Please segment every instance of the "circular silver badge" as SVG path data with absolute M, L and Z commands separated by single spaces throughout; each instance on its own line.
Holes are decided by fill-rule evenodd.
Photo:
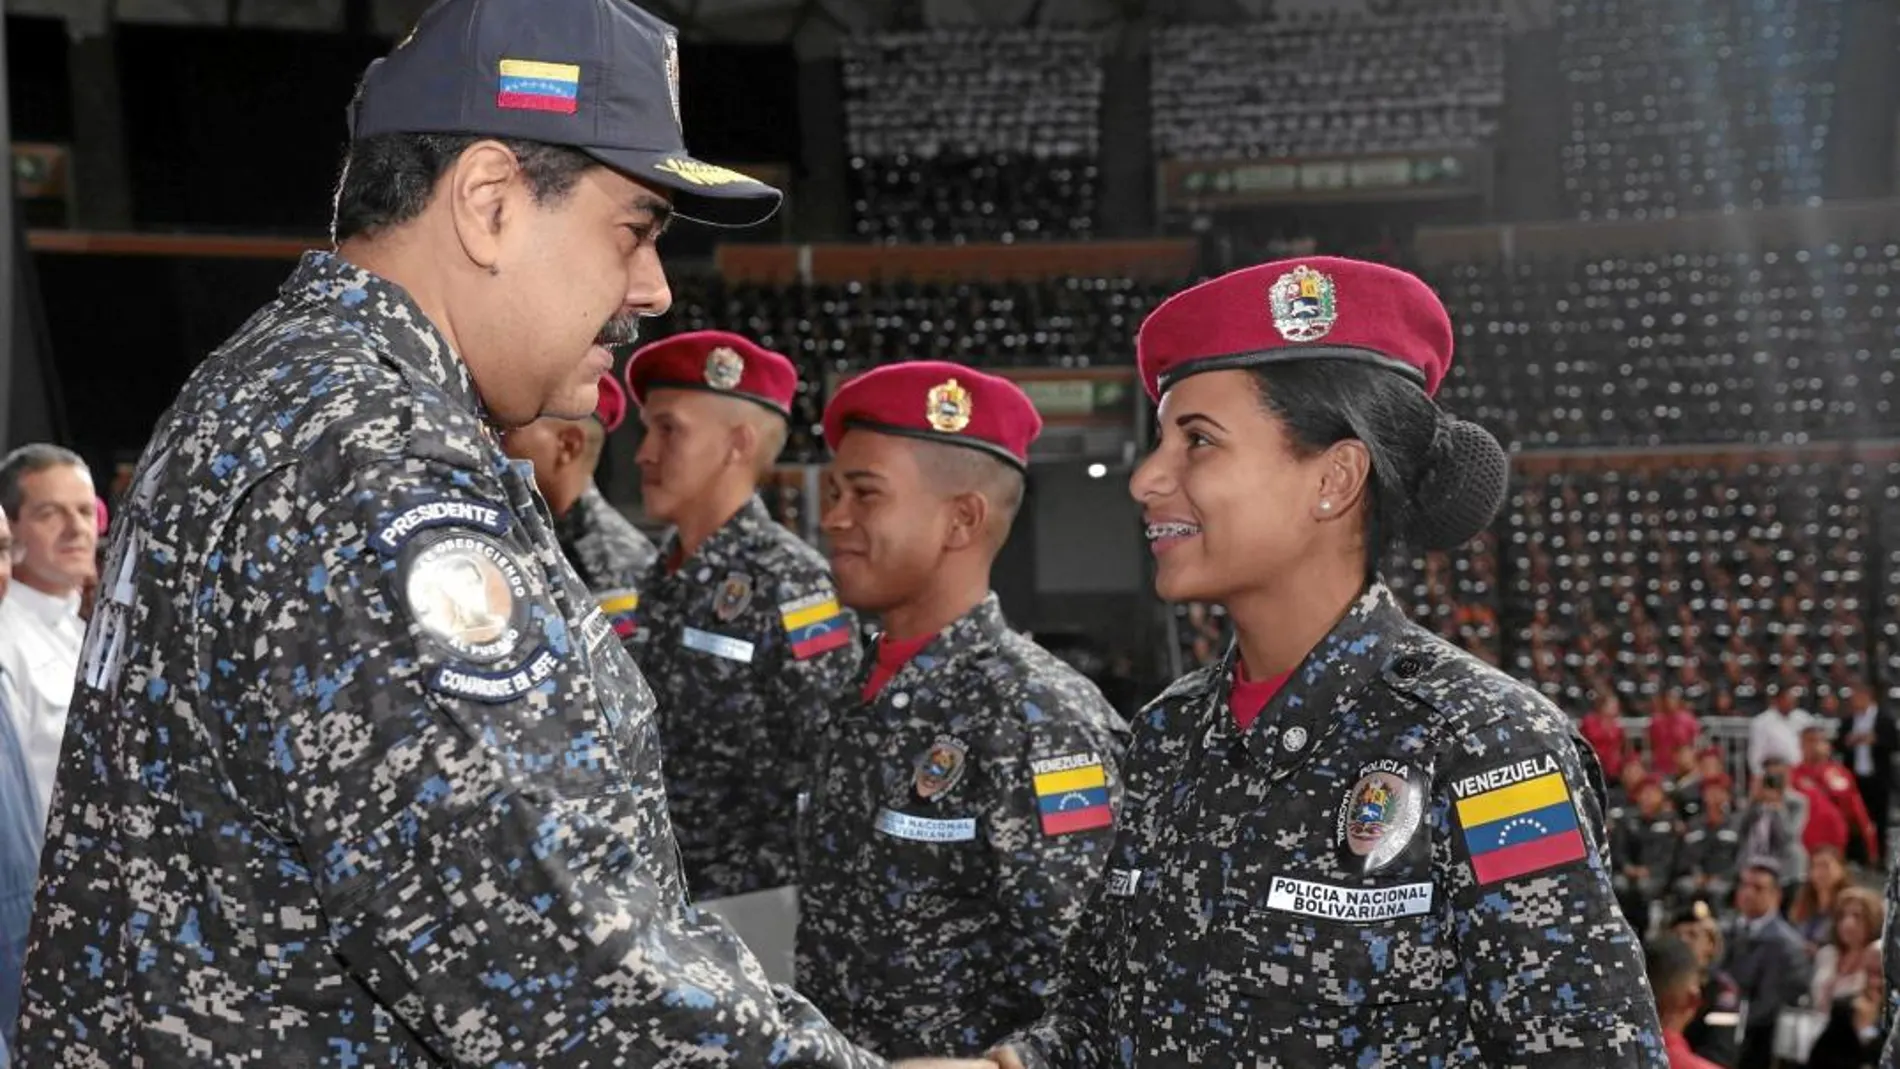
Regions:
M 1282 737 L 1282 746 L 1289 752 L 1297 753 L 1304 748 L 1308 740 L 1308 733 L 1304 727 L 1296 725 L 1287 730 Z
M 1398 859 L 1412 840 L 1422 821 L 1423 794 L 1410 767 L 1398 761 L 1380 760 L 1362 767 L 1359 778 L 1344 795 L 1337 823 L 1337 834 L 1350 866 L 1370 875 Z
M 501 659 L 515 650 L 522 640 L 519 616 L 528 591 L 522 569 L 508 549 L 487 536 L 457 533 L 430 543 L 409 561 L 401 586 L 412 617 L 431 636 L 468 661 L 485 662 Z

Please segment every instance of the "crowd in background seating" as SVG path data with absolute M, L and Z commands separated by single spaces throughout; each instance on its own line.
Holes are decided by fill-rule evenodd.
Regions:
M 1816 201 L 1822 194 L 1842 35 L 1840 0 L 1670 0 L 1572 0 L 1560 8 L 1560 72 L 1565 88 L 1570 133 L 1562 153 L 1565 201 L 1572 214 L 1583 219 L 1653 219 L 1692 210 L 1732 207 L 1750 208 Z
M 1522 258 L 1512 262 L 1490 260 L 1433 267 L 1424 273 L 1446 302 L 1458 332 L 1459 358 L 1440 395 L 1446 405 L 1524 447 L 1649 446 L 1677 443 L 1795 444 L 1818 439 L 1877 435 L 1895 425 L 1900 340 L 1894 291 L 1900 284 L 1900 244 L 1860 243 L 1754 252 Z
M 1472 147 L 1492 140 L 1503 96 L 1504 26 L 1495 13 L 1422 9 L 1415 13 L 1345 19 L 1293 18 L 1232 25 L 1190 25 L 1165 28 L 1156 35 L 1152 68 L 1152 131 L 1156 156 L 1163 159 L 1254 157 L 1278 158 Z
M 858 237 L 871 240 L 977 241 L 1090 236 L 1094 223 L 1103 76 L 1097 35 L 1079 30 L 966 28 L 883 34 L 846 39 L 842 59 L 847 139 Z

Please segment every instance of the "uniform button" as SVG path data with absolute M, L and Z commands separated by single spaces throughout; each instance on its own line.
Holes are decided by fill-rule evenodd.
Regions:
M 1308 740 L 1308 735 L 1305 728 L 1297 725 L 1288 729 L 1282 737 L 1282 747 L 1288 751 L 1296 753 L 1304 748 Z
M 909 703 L 909 698 L 907 693 L 900 692 L 894 695 L 891 700 L 892 706 L 899 709 L 905 708 Z
M 703 567 L 696 573 L 696 581 L 703 583 L 707 581 L 711 578 L 712 573 L 710 568 Z
M 1423 672 L 1423 665 L 1418 658 L 1408 655 L 1400 659 L 1394 666 L 1394 672 L 1400 679 L 1414 679 Z

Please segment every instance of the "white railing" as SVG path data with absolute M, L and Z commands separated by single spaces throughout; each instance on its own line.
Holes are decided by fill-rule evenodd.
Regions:
M 1747 761 L 1750 717 L 1700 717 L 1698 722 L 1705 745 L 1713 743 L 1723 751 L 1725 765 L 1739 792 L 1746 791 L 1749 780 Z M 1620 722 L 1633 751 L 1641 754 L 1647 764 L 1653 756 L 1649 751 L 1648 731 L 1650 717 L 1622 717 Z M 1655 772 L 1668 776 L 1673 770 L 1651 768 Z

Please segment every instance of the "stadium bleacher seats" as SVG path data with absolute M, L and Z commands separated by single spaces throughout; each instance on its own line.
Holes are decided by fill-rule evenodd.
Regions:
M 1900 319 L 1894 315 L 1894 288 L 1900 285 L 1900 244 L 1861 244 L 1753 253 L 1679 253 L 1606 257 L 1539 258 L 1444 265 L 1425 272 L 1446 302 L 1458 331 L 1459 359 L 1440 396 L 1446 405 L 1521 447 L 1652 446 L 1686 442 L 1783 445 L 1822 439 L 1892 436 L 1896 428 L 1896 372 L 1900 372 Z
M 674 309 L 646 332 L 653 335 L 712 328 L 738 331 L 792 357 L 800 366 L 801 382 L 787 458 L 794 460 L 823 453 L 810 429 L 821 417 L 827 374 L 911 359 L 944 359 L 980 366 L 1070 368 L 1132 363 L 1135 330 L 1150 310 L 1178 286 L 1120 278 L 1068 278 L 1043 282 L 865 283 L 781 287 L 727 284 L 715 278 L 674 278 Z
M 1094 224 L 1103 74 L 1096 34 L 1080 30 L 935 29 L 846 39 L 842 56 L 846 121 L 857 236 L 872 241 L 1007 241 L 1090 236 Z
M 1496 666 L 1502 657 L 1502 634 L 1499 616 L 1498 561 L 1495 533 L 1488 531 L 1456 551 L 1402 552 L 1392 554 L 1382 574 L 1402 605 L 1406 606 L 1420 625 Z
M 1157 33 L 1152 66 L 1152 128 L 1156 153 L 1162 160 L 1359 154 L 1467 147 L 1487 142 L 1494 135 L 1503 94 L 1504 26 L 1496 11 L 1450 9 L 1350 18 L 1295 18 L 1243 23 L 1170 27 Z
M 1583 219 L 1663 218 L 1687 210 L 1807 203 L 1822 195 L 1842 29 L 1839 0 L 1671 0 L 1572 0 L 1559 9 L 1561 72 L 1570 132 L 1562 153 L 1565 198 L 1572 214 Z
M 1508 582 L 1501 610 L 1516 639 L 1511 669 L 1567 708 L 1581 711 L 1605 691 L 1619 694 L 1628 709 L 1643 709 L 1660 690 L 1677 689 L 1698 712 L 1713 713 L 1722 690 L 1743 713 L 1758 712 L 1771 685 L 1834 690 L 1866 676 L 1867 578 L 1871 525 L 1863 463 L 1750 463 L 1736 470 L 1677 469 L 1660 472 L 1563 472 L 1522 480 L 1503 524 Z

